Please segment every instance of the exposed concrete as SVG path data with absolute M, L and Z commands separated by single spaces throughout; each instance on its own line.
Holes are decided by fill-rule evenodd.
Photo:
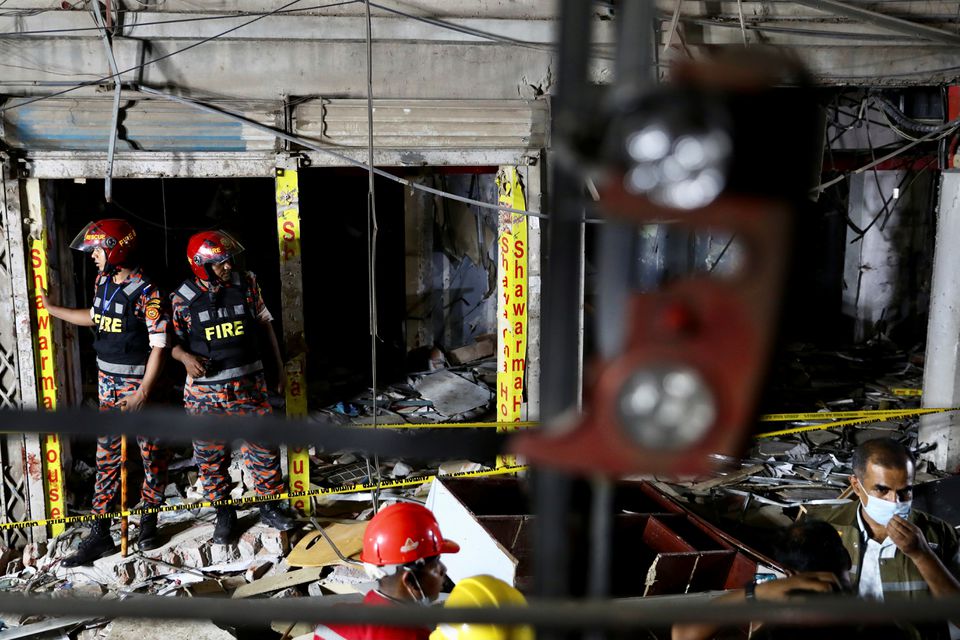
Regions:
M 405 230 L 405 287 L 407 316 L 405 326 L 405 343 L 408 352 L 419 347 L 429 347 L 433 345 L 432 319 L 433 308 L 432 281 L 432 263 L 434 216 L 434 196 L 423 191 L 407 188 L 404 192 Z M 411 179 L 415 182 L 434 186 L 432 179 L 428 175 Z
M 111 623 L 101 636 L 105 640 L 168 640 L 175 638 L 194 640 L 235 640 L 236 636 L 222 629 L 211 622 L 191 621 L 165 620 L 160 624 L 153 620 L 131 619 L 117 619 Z
M 283 543 L 280 532 L 261 524 L 251 524 L 256 518 L 251 511 L 240 519 L 241 527 L 247 527 L 234 544 L 220 545 L 211 542 L 214 524 L 194 521 L 161 527 L 161 535 L 170 536 L 169 540 L 160 548 L 139 555 L 133 554 L 124 559 L 119 552 L 96 560 L 91 567 L 64 568 L 58 564 L 51 568 L 57 576 L 81 583 L 91 582 L 113 587 L 140 584 L 152 579 L 184 571 L 199 570 L 213 571 L 228 564 L 235 571 L 243 571 L 255 564 L 274 562 L 283 555 Z
M 857 240 L 858 232 L 848 228 L 844 272 L 843 313 L 854 320 L 854 339 L 860 343 L 880 333 L 891 334 L 901 323 L 912 322 L 926 311 L 928 302 L 926 291 L 927 273 L 929 268 L 926 217 L 923 212 L 929 207 L 928 196 L 929 174 L 922 174 L 911 184 L 913 178 L 900 171 L 878 171 L 875 176 L 871 171 L 850 178 L 849 218 L 860 229 L 871 228 L 862 239 Z M 883 199 L 890 200 L 887 212 L 883 206 Z
M 273 177 L 275 153 L 220 153 L 214 152 L 166 153 L 129 152 L 117 154 L 113 177 L 196 177 Z M 531 160 L 524 149 L 451 149 L 414 152 L 403 150 L 375 150 L 375 163 L 378 167 L 393 166 L 493 166 L 507 164 L 522 165 Z M 36 151 L 30 153 L 24 165 L 32 176 L 49 179 L 102 178 L 106 153 L 65 151 L 61 152 Z M 346 162 L 324 153 L 310 152 L 304 154 L 314 167 L 329 166 L 347 166 Z M 365 161 L 366 150 L 339 150 L 338 152 L 359 161 Z
M 960 278 L 956 277 L 960 269 L 960 253 L 956 248 L 956 240 L 960 235 L 960 172 L 943 172 L 941 177 L 940 204 L 938 213 L 932 284 L 923 386 L 923 407 L 955 407 L 960 401 Z M 919 440 L 921 444 L 935 443 L 936 448 L 922 456 L 941 470 L 956 472 L 960 464 L 960 415 L 955 412 L 921 417 Z
M 283 95 L 314 95 L 357 98 L 365 96 L 366 84 L 364 72 L 365 43 L 354 41 L 303 41 L 221 40 L 178 53 L 191 43 L 165 40 L 150 41 L 148 60 L 170 54 L 174 55 L 123 78 L 152 86 L 177 88 L 192 95 L 245 99 L 275 99 Z M 549 52 L 498 44 L 464 44 L 409 41 L 380 43 L 373 47 L 373 83 L 379 98 L 505 99 L 530 96 L 531 84 L 546 93 L 550 91 L 552 56 Z M 22 38 L 6 59 L 4 81 L 9 85 L 15 81 L 63 82 L 65 76 L 79 81 L 92 80 L 108 75 L 103 63 L 102 43 L 95 39 L 56 39 Z M 114 46 L 120 71 L 136 67 L 144 58 L 141 42 L 119 39 Z M 23 94 L 50 93 L 49 87 L 7 86 L 5 91 Z

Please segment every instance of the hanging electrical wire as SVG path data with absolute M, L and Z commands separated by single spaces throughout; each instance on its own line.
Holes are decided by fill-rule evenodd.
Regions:
M 70 93 L 84 87 L 95 86 L 113 80 L 119 83 L 121 76 L 132 71 L 136 71 L 170 58 L 174 56 L 223 37 L 247 26 L 299 3 L 304 0 L 293 0 L 272 11 L 258 16 L 244 23 L 203 39 L 167 54 L 148 60 L 129 68 L 102 77 L 95 80 L 87 81 L 59 91 L 23 101 L 9 106 L 0 107 L 0 114 L 38 102 Z M 345 0 L 349 3 L 354 0 Z
M 367 233 L 369 321 L 371 360 L 372 406 L 373 415 L 372 424 L 373 429 L 378 429 L 378 409 L 377 344 L 378 336 L 376 272 L 377 240 L 378 229 L 376 209 L 374 159 L 374 122 L 372 66 L 373 64 L 371 2 L 365 0 L 367 107 L 367 122 L 368 126 L 367 147 L 368 156 Z M 379 457 L 374 454 L 374 463 L 377 485 L 372 494 L 374 513 L 379 511 L 380 486 L 382 482 L 380 470 Z M 370 472 L 370 460 L 369 455 L 366 460 L 368 478 L 372 480 Z
M 157 26 L 209 21 L 232 20 L 248 17 L 265 17 L 269 15 L 282 15 L 292 13 L 301 14 L 308 11 L 331 8 L 358 3 L 363 0 L 345 0 L 331 4 L 323 4 L 293 9 L 287 9 L 268 13 L 262 12 L 239 12 L 163 20 L 130 23 L 124 25 L 125 30 L 149 26 Z M 77 33 L 84 33 L 90 31 L 98 31 L 99 27 L 71 27 L 66 28 L 0 32 L 0 38 L 14 38 L 41 35 L 47 35 Z M 114 11 L 121 14 L 131 12 L 142 14 L 148 12 L 118 9 Z
M 811 190 L 814 193 L 823 191 L 830 187 L 851 177 L 860 174 L 908 151 L 920 143 L 933 140 L 935 136 L 946 131 L 952 132 L 957 130 L 960 125 L 960 119 L 956 119 L 945 123 L 936 128 L 935 130 L 916 140 L 903 145 L 887 154 L 855 170 L 843 174 L 831 180 L 822 183 Z

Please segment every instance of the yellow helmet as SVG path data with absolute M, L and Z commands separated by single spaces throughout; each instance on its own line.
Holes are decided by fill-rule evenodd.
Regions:
M 493 607 L 526 605 L 526 599 L 519 591 L 504 581 L 489 575 L 479 575 L 463 579 L 457 583 L 444 606 L 457 607 Z M 509 626 L 473 624 L 440 624 L 430 636 L 430 640 L 535 640 L 532 626 Z

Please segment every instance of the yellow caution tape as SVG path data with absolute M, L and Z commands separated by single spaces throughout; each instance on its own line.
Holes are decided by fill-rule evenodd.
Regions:
M 421 485 L 432 481 L 437 478 L 454 478 L 477 477 L 510 474 L 526 470 L 525 464 L 489 470 L 458 472 L 376 483 L 360 483 L 295 492 L 212 501 L 201 501 L 176 505 L 169 505 L 101 514 L 94 514 L 5 523 L 0 523 L 0 530 L 58 525 L 155 513 L 198 509 L 207 507 L 232 506 L 308 497 L 351 493 Z
M 820 430 L 824 430 L 832 428 L 849 426 L 859 424 L 864 424 L 878 421 L 878 418 L 864 418 L 841 421 L 815 425 L 809 425 L 787 429 L 756 434 L 754 437 L 760 439 L 784 435 Z
M 923 409 L 888 411 L 887 410 L 838 412 L 806 414 L 778 414 L 782 415 L 819 416 L 815 419 L 845 418 L 850 417 L 854 419 L 834 421 L 815 425 L 809 425 L 774 431 L 755 434 L 755 438 L 765 438 L 782 435 L 835 428 L 899 418 L 948 412 L 960 410 L 960 408 L 929 408 Z M 813 418 L 795 418 L 792 420 L 805 420 Z
M 388 424 L 378 423 L 377 429 L 430 429 L 453 428 L 495 428 L 504 429 L 527 428 L 539 426 L 540 423 L 535 421 L 528 421 L 514 422 L 473 422 L 451 423 L 418 423 Z M 373 428 L 373 424 L 351 424 L 348 426 L 359 428 Z
M 896 396 L 901 397 L 918 397 L 922 396 L 922 389 L 912 388 L 890 388 L 891 392 Z
M 815 420 L 843 420 L 859 418 L 872 418 L 876 420 L 881 420 L 886 418 L 936 413 L 954 410 L 950 408 L 914 408 L 912 409 L 840 411 L 830 412 L 783 413 L 761 415 L 760 420 L 764 422 L 785 422 Z

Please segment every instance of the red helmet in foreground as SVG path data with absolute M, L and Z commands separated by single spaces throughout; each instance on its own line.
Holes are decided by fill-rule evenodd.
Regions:
M 216 230 L 214 231 L 206 231 L 195 234 L 189 239 L 187 247 L 187 257 L 192 270 L 196 276 L 203 280 L 209 280 L 213 277 L 208 267 L 229 260 L 234 260 L 240 253 L 244 251 L 244 247 L 238 241 L 225 231 Z
M 88 223 L 70 244 L 70 248 L 87 253 L 91 253 L 98 248 L 104 251 L 107 265 L 114 267 L 125 265 L 130 261 L 137 247 L 137 239 L 136 232 L 130 224 L 120 219 L 106 219 Z
M 457 553 L 460 548 L 457 543 L 443 538 L 436 519 L 431 511 L 420 505 L 409 503 L 397 503 L 382 509 L 370 522 L 365 530 L 363 546 L 360 558 L 362 562 L 378 566 L 391 565 L 402 565 L 445 553 Z

